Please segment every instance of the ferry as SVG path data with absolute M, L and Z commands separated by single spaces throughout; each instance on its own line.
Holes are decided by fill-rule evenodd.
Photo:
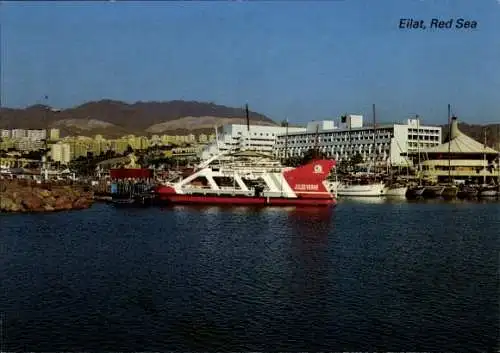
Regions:
M 157 198 L 160 202 L 175 204 L 211 204 L 236 205 L 289 206 L 329 206 L 336 205 L 336 195 L 330 191 L 327 179 L 331 173 L 335 171 L 335 160 L 327 159 L 317 159 L 297 168 L 284 167 L 270 155 L 247 150 L 233 153 L 225 152 L 213 157 L 199 165 L 189 176 L 176 181 L 165 182 L 158 186 L 155 191 Z

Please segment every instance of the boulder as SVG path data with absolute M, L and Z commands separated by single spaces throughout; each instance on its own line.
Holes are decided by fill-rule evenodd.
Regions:
M 84 192 L 80 189 L 73 188 L 70 186 L 48 185 L 40 186 L 20 181 L 0 181 L 0 190 L 2 190 L 0 197 L 0 211 L 5 212 L 48 212 L 60 210 L 81 209 L 87 208 L 91 206 L 93 202 L 93 194 Z
M 21 201 L 21 203 L 25 209 L 30 210 L 37 209 L 41 207 L 42 205 L 42 200 L 37 197 L 37 195 L 32 194 L 30 195 L 26 195 Z

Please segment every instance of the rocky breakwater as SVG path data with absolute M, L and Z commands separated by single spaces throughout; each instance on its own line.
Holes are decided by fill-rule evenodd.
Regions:
M 91 206 L 93 202 L 93 196 L 91 192 L 87 192 L 80 188 L 69 186 L 36 185 L 9 181 L 0 181 L 0 212 L 45 212 L 80 209 L 85 209 Z

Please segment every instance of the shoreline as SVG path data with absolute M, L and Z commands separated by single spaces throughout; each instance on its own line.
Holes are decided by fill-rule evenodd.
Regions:
M 40 213 L 87 209 L 94 203 L 94 197 L 93 192 L 87 191 L 81 186 L 50 184 L 40 184 L 32 183 L 20 180 L 0 180 L 0 212 L 5 213 Z

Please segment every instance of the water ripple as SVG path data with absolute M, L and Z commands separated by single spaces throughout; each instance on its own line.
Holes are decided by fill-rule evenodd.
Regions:
M 2 266 L 0 300 L 1 310 L 5 315 L 4 344 L 7 351 L 154 350 L 202 351 L 357 351 L 378 350 L 491 352 L 498 340 L 498 265 L 500 210 L 496 204 L 393 203 L 377 204 L 346 202 L 333 209 L 179 207 L 156 209 L 118 209 L 99 204 L 89 210 L 45 215 L 1 215 L 0 262 Z

